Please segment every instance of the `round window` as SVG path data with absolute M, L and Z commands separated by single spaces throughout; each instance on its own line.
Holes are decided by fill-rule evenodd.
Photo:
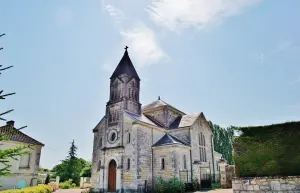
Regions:
M 115 141 L 116 135 L 115 133 L 112 133 L 110 139 L 111 141 Z
M 108 142 L 110 143 L 114 143 L 117 139 L 117 131 L 115 130 L 111 130 L 108 134 L 107 139 L 108 137 Z

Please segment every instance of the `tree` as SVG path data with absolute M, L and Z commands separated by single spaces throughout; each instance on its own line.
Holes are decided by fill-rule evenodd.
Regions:
M 91 173 L 92 165 L 90 162 L 87 162 L 85 166 L 82 170 L 80 174 L 81 177 L 91 177 Z
M 3 166 L 0 170 L 0 177 L 2 176 L 9 175 L 10 173 L 10 166 L 11 168 L 10 161 L 12 159 L 17 160 L 20 155 L 24 154 L 23 150 L 29 146 L 17 146 L 19 147 L 12 148 L 0 149 L 0 162 Z M 10 134 L 12 134 L 16 131 L 13 126 L 9 126 L 9 128 L 7 129 L 0 129 L 0 142 L 9 140 L 7 136 Z M 3 94 L 3 90 L 1 90 L 0 93 L 0 99 L 4 100 L 8 96 L 14 95 L 16 93 L 11 93 Z M 0 114 L 0 120 L 4 121 L 8 121 L 6 119 L 2 117 L 2 116 L 7 114 L 13 111 L 13 109 L 9 110 L 7 110 L 4 112 Z M 1 72 L 11 68 L 14 66 L 3 67 L 0 64 L 0 75 L 1 73 Z M 0 37 L 4 36 L 6 34 L 0 34 Z M 26 127 L 27 126 L 18 129 L 16 130 L 20 130 Z M 3 47 L 0 47 L 0 50 L 3 50 Z
M 75 145 L 74 139 L 71 144 L 71 146 L 69 150 L 69 154 L 67 158 L 71 160 L 76 159 L 77 154 L 76 151 L 77 151 L 77 147 Z
M 84 159 L 78 158 L 77 157 L 77 153 L 76 155 L 77 148 L 75 145 L 74 139 L 71 144 L 71 146 L 68 152 L 68 155 L 65 160 L 62 160 L 62 162 L 54 167 L 52 171 L 56 174 L 54 175 L 60 176 L 60 178 L 62 182 L 66 181 L 70 179 L 76 184 L 79 185 L 80 179 L 81 174 L 84 167 L 85 168 L 87 164 L 87 163 Z
M 214 150 L 222 154 L 224 158 L 228 161 L 229 164 L 233 164 L 233 160 L 232 153 L 233 152 L 232 141 L 234 133 L 234 128 L 235 127 L 231 126 L 227 128 L 223 128 L 218 125 L 214 124 L 210 121 L 209 120 L 209 124 L 214 136 Z

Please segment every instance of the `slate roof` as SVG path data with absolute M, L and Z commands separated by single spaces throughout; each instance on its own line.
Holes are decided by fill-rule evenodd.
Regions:
M 128 76 L 137 78 L 139 81 L 140 79 L 132 63 L 128 53 L 127 48 L 123 56 L 115 70 L 110 78 L 111 79 L 119 76 L 123 74 L 127 74 Z
M 152 147 L 162 146 L 169 145 L 181 145 L 190 146 L 189 144 L 179 139 L 174 136 L 170 135 L 171 134 L 166 133 L 163 137 L 156 142 Z
M 167 106 L 172 108 L 184 115 L 185 113 L 181 111 L 173 106 L 167 103 L 159 98 L 159 99 L 149 104 L 142 107 L 142 111 L 146 111 L 157 108 L 158 107 L 160 107 Z
M 160 128 L 160 126 L 156 124 L 149 119 L 144 115 L 142 114 L 143 115 L 138 115 L 125 110 L 123 111 L 129 116 L 135 120 L 143 122 L 154 126 L 159 126 Z
M 20 131 L 13 127 L 9 125 L 5 125 L 5 126 L 0 127 L 0 135 L 3 136 L 8 139 L 12 141 L 23 142 L 21 143 L 32 144 L 40 145 L 44 146 L 44 144 L 36 140 Z

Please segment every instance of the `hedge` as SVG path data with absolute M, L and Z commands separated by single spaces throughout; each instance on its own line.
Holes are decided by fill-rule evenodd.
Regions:
M 53 192 L 53 188 L 49 185 L 38 185 L 40 186 L 25 187 L 27 188 L 19 189 L 10 189 L 2 191 L 0 191 L 0 193 L 51 193 Z
M 237 176 L 242 177 L 251 177 L 274 176 L 295 176 L 300 175 L 300 147 L 299 143 L 300 135 L 300 122 L 288 122 L 286 123 L 264 126 L 234 128 L 242 134 L 233 140 L 234 156 L 234 161 L 238 172 Z

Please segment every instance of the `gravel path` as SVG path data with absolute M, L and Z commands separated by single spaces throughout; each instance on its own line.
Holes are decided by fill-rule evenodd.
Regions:
M 56 193 L 82 193 L 80 192 L 84 189 L 60 189 L 56 191 L 54 192 Z
M 204 192 L 213 193 L 233 193 L 233 190 L 231 189 L 219 189 L 215 190 L 206 191 Z M 197 192 L 194 193 L 204 193 L 199 191 Z

